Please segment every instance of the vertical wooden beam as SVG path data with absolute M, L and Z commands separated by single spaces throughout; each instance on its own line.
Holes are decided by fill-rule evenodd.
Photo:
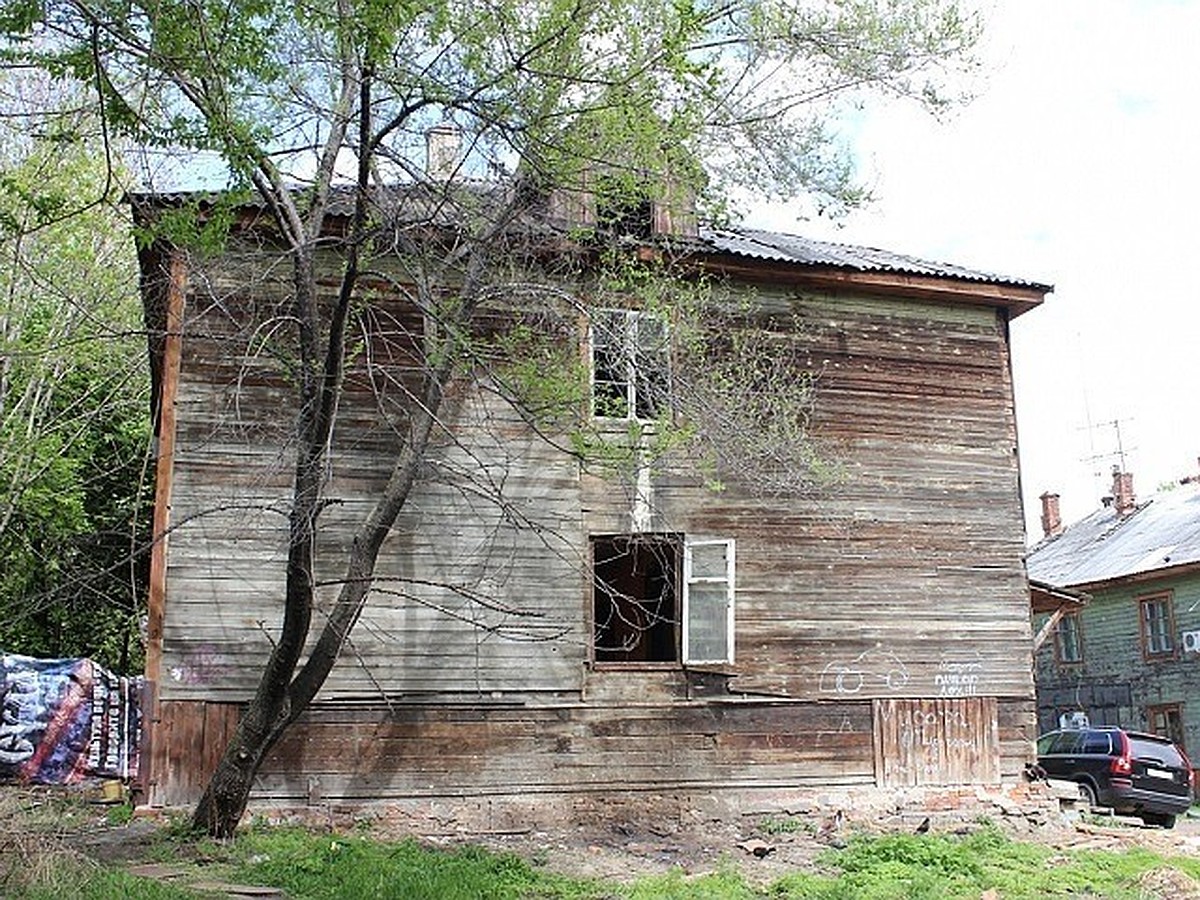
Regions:
M 182 327 L 187 281 L 186 261 L 182 251 L 174 250 L 170 253 L 159 411 L 155 493 L 152 530 L 153 541 L 150 562 L 145 676 L 147 687 L 143 712 L 142 783 L 145 798 L 154 805 L 154 787 L 161 774 L 153 768 L 155 731 L 159 722 L 158 693 L 162 664 L 163 623 L 165 614 L 168 542 L 176 429 L 176 404 L 182 352 Z

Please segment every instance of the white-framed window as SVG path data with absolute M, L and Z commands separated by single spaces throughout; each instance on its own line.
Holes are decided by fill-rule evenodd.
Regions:
M 659 315 L 647 311 L 618 309 L 598 309 L 590 313 L 589 343 L 591 352 L 592 406 L 594 416 L 605 418 L 649 420 L 657 418 L 666 407 L 669 387 L 669 345 L 666 323 Z
M 734 657 L 735 544 L 732 539 L 690 541 L 685 545 L 682 650 L 685 663 L 733 663 Z
M 734 541 L 730 539 L 690 540 L 681 535 L 641 533 L 591 536 L 593 575 L 593 659 L 596 663 L 645 664 L 699 664 L 732 663 L 734 659 Z

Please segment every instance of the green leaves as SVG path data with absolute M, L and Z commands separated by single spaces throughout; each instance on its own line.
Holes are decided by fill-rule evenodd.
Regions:
M 138 654 L 136 635 L 138 605 L 130 547 L 148 535 L 136 527 L 149 508 L 141 482 L 149 436 L 149 398 L 133 254 L 125 217 L 110 205 L 112 179 L 101 149 L 86 137 L 96 124 L 72 105 L 72 94 L 57 94 L 58 110 L 49 116 L 10 107 L 33 134 L 0 131 L 0 258 L 0 534 L 0 642 L 7 650 L 45 656 L 95 655 L 110 667 L 128 670 Z

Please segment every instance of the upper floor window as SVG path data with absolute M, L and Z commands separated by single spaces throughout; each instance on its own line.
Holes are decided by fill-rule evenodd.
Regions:
M 1169 657 L 1174 655 L 1174 624 L 1171 598 L 1169 594 L 1162 594 L 1139 599 L 1139 607 L 1143 656 L 1147 658 Z
M 657 418 L 666 407 L 669 382 L 669 350 L 666 324 L 661 317 L 645 311 L 603 309 L 592 312 L 590 335 L 593 413 L 598 417 L 647 420 Z
M 1059 664 L 1075 664 L 1083 661 L 1083 654 L 1082 639 L 1079 614 L 1066 614 L 1058 622 L 1056 646 Z

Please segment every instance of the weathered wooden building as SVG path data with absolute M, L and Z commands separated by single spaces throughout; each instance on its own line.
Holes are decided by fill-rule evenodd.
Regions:
M 1040 303 L 1049 287 L 884 252 L 747 229 L 701 230 L 687 241 L 687 270 L 703 270 L 743 298 L 816 378 L 810 428 L 839 474 L 816 493 L 767 495 L 729 478 L 721 489 L 683 465 L 642 468 L 630 485 L 594 469 L 516 416 L 493 392 L 466 390 L 445 415 L 446 436 L 383 549 L 377 584 L 349 645 L 314 706 L 273 752 L 255 784 L 255 799 L 298 803 L 312 797 L 398 800 L 421 807 L 529 805 L 582 817 L 621 799 L 639 803 L 781 796 L 808 788 L 984 784 L 1015 778 L 1030 757 L 1035 726 L 1030 626 L 1010 363 L 1009 322 Z M 272 354 L 288 280 L 248 211 L 224 252 L 207 256 L 158 245 L 141 255 L 159 413 L 156 558 L 148 677 L 156 687 L 156 708 L 148 718 L 147 801 L 155 805 L 194 801 L 255 682 L 280 614 L 290 476 L 289 397 L 285 354 Z M 380 385 L 407 361 L 364 333 L 371 366 L 351 378 L 333 441 L 322 554 L 338 556 L 339 524 L 361 515 L 384 475 L 392 436 L 379 408 Z M 615 420 L 638 418 L 642 381 L 611 376 L 623 341 L 645 342 L 638 308 L 595 310 L 580 293 L 579 358 L 592 366 L 594 399 Z M 382 281 L 364 303 L 363 321 L 398 334 L 411 314 Z
M 1043 538 L 1030 552 L 1028 562 L 1030 577 L 1090 595 L 1086 604 L 1036 619 L 1039 630 L 1049 626 L 1052 637 L 1035 654 L 1039 727 L 1046 732 L 1079 713 L 1095 725 L 1115 725 L 1169 736 L 1193 755 L 1200 747 L 1200 713 L 1196 701 L 1200 680 L 1200 478 L 1194 477 L 1142 500 L 1135 495 L 1131 473 L 1116 471 L 1112 491 L 1101 507 L 1078 522 L 1062 523 L 1056 494 L 1043 494 Z

